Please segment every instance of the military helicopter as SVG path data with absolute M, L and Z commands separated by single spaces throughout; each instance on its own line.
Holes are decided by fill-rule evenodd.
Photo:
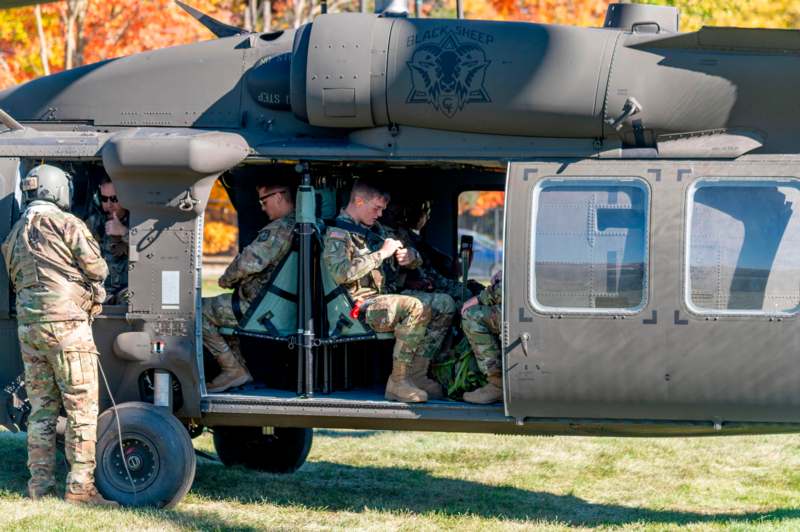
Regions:
M 105 496 L 130 505 L 172 506 L 191 486 L 196 464 L 190 437 L 211 426 L 221 461 L 272 472 L 292 472 L 302 465 L 311 445 L 313 427 L 533 434 L 676 436 L 794 432 L 800 430 L 800 367 L 797 363 L 800 259 L 800 160 L 797 141 L 800 38 L 798 31 L 707 27 L 692 33 L 680 33 L 676 8 L 612 3 L 602 29 L 525 23 L 413 18 L 399 12 L 324 14 L 295 31 L 244 32 L 180 4 L 218 37 L 214 40 L 118 58 L 40 78 L 0 93 L 0 238 L 4 238 L 19 214 L 18 181 L 28 168 L 43 161 L 69 168 L 76 185 L 75 209 L 87 204 L 99 174 L 110 174 L 130 213 L 130 302 L 106 307 L 93 328 L 109 383 L 98 430 L 98 486 Z M 332 218 L 353 176 L 373 175 L 433 200 L 435 207 L 424 240 L 458 255 L 455 197 L 464 190 L 504 190 L 503 403 L 485 406 L 446 401 L 406 404 L 385 401 L 376 386 L 386 379 L 390 341 L 347 318 L 350 300 L 335 291 L 317 258 L 318 219 Z M 259 174 L 299 171 L 298 228 L 294 249 L 234 334 L 263 385 L 207 394 L 200 325 L 203 217 L 212 183 L 223 178 L 239 216 L 242 245 L 264 224 L 251 185 Z M 4 270 L 0 282 L 1 384 L 7 383 L 0 422 L 13 430 L 25 429 L 25 413 L 12 297 Z M 114 427 L 112 396 L 121 422 L 121 436 Z M 121 466 L 120 435 L 128 469 Z

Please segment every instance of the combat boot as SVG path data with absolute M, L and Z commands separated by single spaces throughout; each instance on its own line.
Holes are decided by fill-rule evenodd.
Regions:
M 415 386 L 411 379 L 411 364 L 404 363 L 394 359 L 392 372 L 387 382 L 385 394 L 385 399 L 408 403 L 426 402 L 428 398 L 427 392 Z
M 252 377 L 247 369 L 237 358 L 232 350 L 228 350 L 219 354 L 216 359 L 221 368 L 222 372 L 207 385 L 207 393 L 219 393 L 231 388 L 244 385 L 252 381 Z
M 430 363 L 430 359 L 418 356 L 415 356 L 411 365 L 411 381 L 416 387 L 423 390 L 427 393 L 428 399 L 438 400 L 444 397 L 441 385 L 428 377 L 428 371 Z
M 473 391 L 464 393 L 463 398 L 466 402 L 478 404 L 488 404 L 497 402 L 503 400 L 502 378 L 500 374 L 495 373 L 487 376 L 488 381 L 486 385 Z
M 93 485 L 92 487 L 81 493 L 73 493 L 68 489 L 64 496 L 65 501 L 74 504 L 83 504 L 95 506 L 112 507 L 116 507 L 120 506 L 117 502 L 105 499 L 96 489 Z
M 50 487 L 42 490 L 32 489 L 29 488 L 28 493 L 29 498 L 33 500 L 39 500 L 48 497 L 54 497 L 57 495 L 55 487 Z

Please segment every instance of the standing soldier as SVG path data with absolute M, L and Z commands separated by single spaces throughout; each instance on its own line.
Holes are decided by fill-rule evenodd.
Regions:
M 99 242 L 103 258 L 108 266 L 109 274 L 104 284 L 107 295 L 106 303 L 113 304 L 121 304 L 125 302 L 128 284 L 129 211 L 123 207 L 116 194 L 114 185 L 108 176 L 104 176 L 100 181 L 98 193 L 102 213 L 93 214 L 86 222 L 95 239 Z
M 26 208 L 3 244 L 2 250 L 10 278 L 16 291 L 16 307 L 21 354 L 24 364 L 26 390 L 32 406 L 28 429 L 28 465 L 31 475 L 28 487 L 30 497 L 34 499 L 55 494 L 56 423 L 62 402 L 67 415 L 65 449 L 70 468 L 67 478 L 65 498 L 68 502 L 115 506 L 115 502 L 106 500 L 97 492 L 94 482 L 96 431 L 98 408 L 98 352 L 93 339 L 90 320 L 100 312 L 105 295 L 103 283 L 108 271 L 97 244 L 84 222 L 67 212 L 70 207 L 72 188 L 70 179 L 60 168 L 42 164 L 30 171 L 20 185 Z
M 217 361 L 222 371 L 207 387 L 208 393 L 217 393 L 251 382 L 252 378 L 238 349 L 238 343 L 232 347 L 219 332 L 220 327 L 238 327 L 239 321 L 238 317 L 246 313 L 250 303 L 262 292 L 262 288 L 269 282 L 276 267 L 291 248 L 295 219 L 292 187 L 285 183 L 256 185 L 260 206 L 271 222 L 259 231 L 258 235 L 232 262 L 218 281 L 220 288 L 234 288 L 234 292 L 203 299 L 203 343 Z
M 386 294 L 384 263 L 393 256 L 401 267 L 414 268 L 422 264 L 419 255 L 413 248 L 405 248 L 399 240 L 386 236 L 382 227 L 376 222 L 388 204 L 388 195 L 362 180 L 353 186 L 348 204 L 325 235 L 323 261 L 335 281 L 346 288 L 355 304 L 354 313 L 376 332 L 394 332 L 396 340 L 393 351 L 393 368 L 386 387 L 385 395 L 387 399 L 405 402 L 422 402 L 443 396 L 440 385 L 426 376 L 431 357 L 438 351 L 450 325 L 455 307 L 453 300 L 445 294 L 406 292 L 402 294 Z
M 471 392 L 464 393 L 463 399 L 469 403 L 487 404 L 497 402 L 503 398 L 499 335 L 501 318 L 502 278 L 501 274 L 496 274 L 492 279 L 491 285 L 482 291 L 479 295 L 468 300 L 462 307 L 462 329 L 470 344 L 474 353 L 480 370 L 486 375 L 488 382 L 485 386 Z

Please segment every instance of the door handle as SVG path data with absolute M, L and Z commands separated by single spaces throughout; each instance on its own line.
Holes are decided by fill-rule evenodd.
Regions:
M 519 337 L 520 341 L 523 351 L 525 357 L 529 357 L 528 344 L 529 340 L 530 342 L 530 334 L 526 332 L 523 332 Z

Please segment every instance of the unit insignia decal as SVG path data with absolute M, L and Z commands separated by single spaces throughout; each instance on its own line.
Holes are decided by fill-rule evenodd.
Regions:
M 447 33 L 439 43 L 427 43 L 419 45 L 415 50 L 411 60 L 407 62 L 411 75 L 412 87 L 405 103 L 427 103 L 450 119 L 469 103 L 489 103 L 491 100 L 484 85 L 486 71 L 491 61 L 486 59 L 486 55 L 482 47 L 470 42 L 461 42 L 454 33 Z

